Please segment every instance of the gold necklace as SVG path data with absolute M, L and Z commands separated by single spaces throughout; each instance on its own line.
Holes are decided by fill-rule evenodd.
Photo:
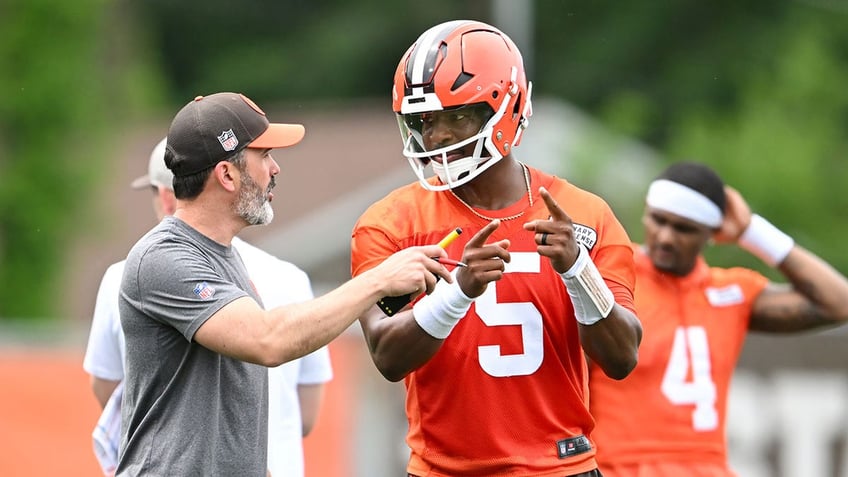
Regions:
M 496 217 L 489 217 L 480 213 L 462 199 L 451 189 L 449 189 L 450 193 L 463 205 L 476 216 L 487 221 L 498 220 L 504 221 L 516 219 L 524 215 L 526 209 L 516 214 L 506 217 L 494 218 Z M 522 167 L 529 204 L 531 209 L 533 205 L 532 191 L 531 193 L 529 173 L 527 166 L 519 161 L 519 163 Z

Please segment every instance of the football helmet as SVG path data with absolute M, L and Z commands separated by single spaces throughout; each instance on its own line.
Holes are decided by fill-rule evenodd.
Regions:
M 436 191 L 451 189 L 467 183 L 508 154 L 518 145 L 532 111 L 530 98 L 532 85 L 527 81 L 521 53 L 511 39 L 497 28 L 478 21 L 458 20 L 439 24 L 424 32 L 404 54 L 395 73 L 393 89 L 393 109 L 396 113 L 404 146 L 403 153 L 422 185 L 427 189 Z M 466 113 L 482 121 L 479 131 L 455 143 L 427 151 L 422 131 L 432 113 L 440 111 L 466 117 Z M 474 148 L 470 156 L 448 160 L 450 155 L 474 142 Z M 425 176 L 425 167 L 430 164 L 442 183 L 433 185 Z

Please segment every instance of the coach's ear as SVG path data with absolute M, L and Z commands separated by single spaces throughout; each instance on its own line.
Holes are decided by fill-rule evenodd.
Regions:
M 235 181 L 239 179 L 240 173 L 237 167 L 233 163 L 226 161 L 220 161 L 215 167 L 211 175 L 213 176 L 218 184 L 228 192 L 234 192 L 236 189 Z

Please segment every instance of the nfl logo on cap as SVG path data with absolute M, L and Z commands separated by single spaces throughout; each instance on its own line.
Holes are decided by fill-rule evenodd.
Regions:
M 232 129 L 228 129 L 230 130 L 225 131 L 219 136 L 217 136 L 218 139 L 225 151 L 233 151 L 238 144 L 238 140 L 235 135 Z

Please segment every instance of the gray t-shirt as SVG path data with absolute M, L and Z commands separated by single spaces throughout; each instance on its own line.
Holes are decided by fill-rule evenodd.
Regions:
M 122 281 L 119 302 L 121 321 L 126 340 L 125 386 L 122 410 L 122 441 L 117 475 L 174 476 L 265 476 L 267 463 L 267 368 L 217 354 L 193 341 L 194 334 L 209 317 L 235 299 L 248 295 L 261 302 L 250 281 L 241 259 L 233 248 L 216 243 L 177 218 L 167 217 L 132 248 L 128 256 Z

